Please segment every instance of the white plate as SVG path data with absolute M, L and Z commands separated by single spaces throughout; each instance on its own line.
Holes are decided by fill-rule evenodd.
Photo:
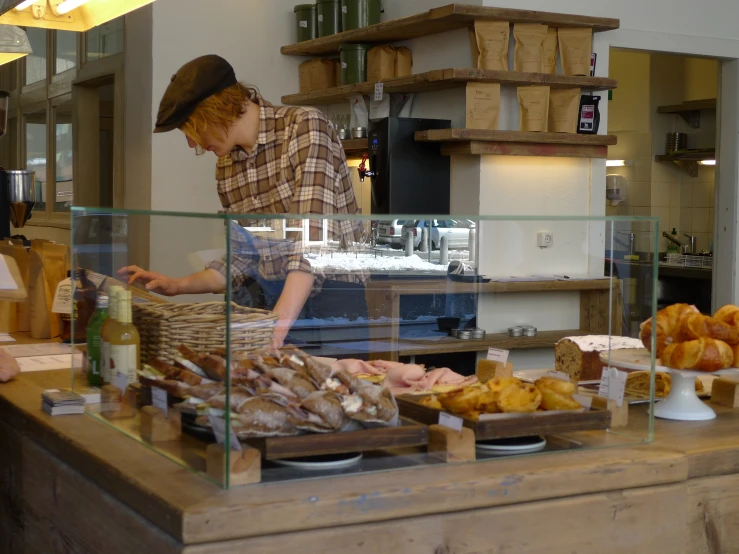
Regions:
M 363 453 L 353 454 L 330 456 L 331 458 L 339 458 L 329 461 L 322 461 L 316 460 L 312 462 L 310 458 L 296 459 L 274 460 L 274 463 L 287 467 L 308 470 L 324 470 L 345 468 L 353 465 L 359 462 L 363 458 Z M 328 456 L 323 456 L 315 458 L 327 458 Z
M 483 441 L 476 443 L 476 448 L 492 453 L 501 454 L 517 454 L 537 452 L 543 450 L 546 446 L 546 439 L 542 437 L 537 436 L 535 437 L 525 437 L 506 439 L 497 439 L 489 441 Z
M 651 355 L 647 349 L 630 349 L 628 350 L 615 350 L 610 352 L 610 364 L 619 368 L 624 369 L 643 371 L 651 369 Z M 609 351 L 600 352 L 600 359 L 602 363 L 609 364 Z M 656 371 L 667 371 L 667 368 L 661 365 L 661 361 L 657 357 L 656 364 Z

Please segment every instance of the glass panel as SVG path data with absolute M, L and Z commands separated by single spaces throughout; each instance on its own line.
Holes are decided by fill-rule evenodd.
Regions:
M 203 289 L 214 294 L 165 298 L 174 304 L 135 308 L 143 363 L 151 366 L 138 375 L 141 399 L 147 387 L 168 390 L 170 407 L 182 410 L 182 435 L 159 442 L 145 439 L 151 409 L 138 412 L 131 396 L 127 417 L 94 416 L 183 466 L 228 488 L 250 476 L 251 452 L 241 455 L 229 451 L 230 428 L 236 436 L 230 446 L 249 445 L 262 452 L 261 483 L 278 482 L 428 467 L 447 458 L 427 453 L 428 429 L 444 410 L 475 434 L 478 462 L 494 463 L 499 456 L 486 439 L 545 435 L 527 456 L 650 442 L 653 432 L 655 356 L 643 351 L 631 318 L 641 321 L 655 316 L 657 218 L 480 217 L 424 215 L 412 222 L 398 248 L 373 242 L 372 228 L 397 227 L 408 215 L 367 217 L 177 214 L 72 207 L 73 264 L 109 277 L 103 288 L 120 279 L 119 269 L 134 262 L 158 274 L 140 276 L 139 284 L 154 284 L 154 292 L 176 293 L 186 277 L 208 268 Z M 619 427 L 616 406 L 610 406 L 587 381 L 599 378 L 602 366 L 619 366 L 623 344 L 637 351 L 644 381 L 628 393 L 629 423 Z M 592 335 L 598 369 L 578 365 L 578 356 L 555 356 L 555 346 L 562 338 Z M 314 458 L 328 446 L 346 457 L 345 465 L 314 471 L 278 463 L 282 456 Z M 176 341 L 149 307 L 194 316 L 190 329 L 179 316 Z M 492 377 L 510 371 L 521 382 L 505 397 Z M 555 386 L 539 380 L 555 369 L 578 381 Z M 506 348 L 510 366 L 488 363 L 488 348 Z M 190 382 L 200 373 L 215 382 L 216 396 Z M 421 229 L 428 239 L 406 252 L 404 241 L 414 236 L 411 229 Z M 184 357 L 171 360 L 177 371 L 156 361 L 176 347 Z M 615 238 L 633 233 L 635 247 L 622 250 Z M 538 247 L 538 233 L 551 234 L 551 247 Z M 148 262 L 137 257 L 136 247 L 149 245 Z M 352 432 L 332 443 L 325 434 Z M 240 475 L 223 474 L 224 467 L 239 466 Z M 228 456 L 243 456 L 243 463 L 228 465 Z M 626 280 L 635 279 L 636 294 L 626 290 Z M 213 445 L 222 427 L 224 448 Z M 214 322 L 198 314 L 215 309 Z M 522 336 L 509 336 L 509 328 L 519 326 Z M 436 221 L 444 225 L 415 226 Z
M 32 54 L 25 57 L 26 69 L 25 84 L 29 85 L 46 79 L 47 73 L 47 59 L 46 55 L 47 49 L 47 32 L 45 29 L 33 28 L 27 28 L 26 30 L 33 52 Z
M 56 62 L 55 73 L 58 74 L 73 68 L 77 65 L 77 43 L 78 33 L 69 31 L 56 31 Z
M 55 154 L 56 170 L 55 205 L 54 210 L 58 212 L 69 212 L 73 201 L 73 147 L 72 124 L 71 103 L 56 108 L 56 150 Z
M 18 154 L 18 143 L 17 139 L 18 123 L 18 118 L 13 117 L 8 120 L 8 131 L 5 136 L 5 140 L 9 141 L 9 158 L 7 167 L 10 169 L 16 169 L 19 167 Z
M 37 188 L 37 201 L 34 208 L 35 211 L 45 211 L 47 199 L 47 137 L 46 112 L 33 113 L 26 116 L 26 169 L 31 170 L 35 172 L 35 180 Z
M 92 29 L 87 32 L 87 61 L 95 61 L 111 55 L 123 52 L 124 46 L 124 17 L 120 17 L 109 22 Z

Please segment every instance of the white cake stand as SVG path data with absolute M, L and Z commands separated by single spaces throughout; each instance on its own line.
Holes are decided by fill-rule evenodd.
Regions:
M 707 373 L 698 371 L 670 369 L 664 368 L 671 373 L 671 390 L 667 398 L 654 405 L 654 416 L 663 419 L 686 421 L 701 421 L 715 419 L 716 415 L 715 411 L 700 399 L 698 398 L 695 387 L 695 378 Z M 711 372 L 712 376 L 735 372 L 735 370 Z

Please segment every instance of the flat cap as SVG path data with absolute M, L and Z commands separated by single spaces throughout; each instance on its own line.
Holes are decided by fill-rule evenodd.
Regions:
M 178 128 L 185 123 L 198 105 L 207 98 L 225 89 L 238 83 L 233 67 L 224 59 L 216 55 L 207 55 L 195 59 L 182 66 L 172 78 L 161 100 L 154 132 L 159 133 L 168 132 Z

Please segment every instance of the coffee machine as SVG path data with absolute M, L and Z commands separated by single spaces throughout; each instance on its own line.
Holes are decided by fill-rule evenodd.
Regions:
M 0 167 L 0 239 L 11 237 L 11 223 L 16 228 L 23 228 L 31 216 L 36 199 L 35 172 L 26 170 L 7 170 Z M 9 99 L 9 93 L 5 91 L 0 91 L 0 139 L 6 134 Z
M 450 157 L 441 155 L 439 143 L 417 142 L 414 137 L 416 131 L 451 128 L 451 121 L 445 120 L 391 117 L 370 123 L 368 135 L 370 171 L 360 170 L 360 179 L 371 177 L 372 214 L 448 214 L 450 210 Z

